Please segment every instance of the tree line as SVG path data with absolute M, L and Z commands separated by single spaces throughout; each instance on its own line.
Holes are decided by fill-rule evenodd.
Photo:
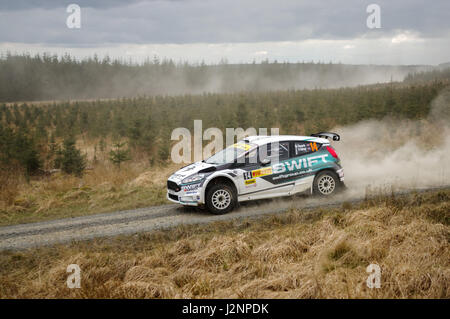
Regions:
M 352 65 L 308 62 L 296 63 L 282 63 L 265 61 L 251 64 L 229 64 L 224 61 L 216 65 L 207 65 L 203 63 L 193 64 L 155 57 L 138 64 L 107 57 L 101 59 L 96 56 L 79 60 L 69 55 L 58 56 L 49 54 L 38 55 L 2 53 L 0 57 L 0 102 L 110 98 L 163 95 L 190 94 L 201 94 L 207 92 L 226 93 L 252 91 L 256 92 L 298 89 L 333 88 L 402 80 L 409 73 L 427 70 L 431 67 L 417 66 L 384 66 Z
M 433 70 L 425 72 L 423 72 L 425 71 L 412 73 L 407 75 L 404 80 L 405 84 L 409 84 L 426 83 L 434 81 L 448 81 L 450 78 L 450 64 L 446 64 L 446 66 L 439 67 Z
M 428 116 L 431 101 L 448 85 L 448 79 L 424 83 L 371 85 L 353 88 L 302 90 L 293 90 L 270 92 L 212 93 L 197 95 L 159 96 L 76 102 L 56 102 L 40 104 L 21 103 L 17 104 L 0 104 L 0 167 L 18 167 L 29 175 L 41 167 L 62 169 L 70 173 L 81 174 L 86 165 L 86 159 L 75 146 L 75 141 L 81 138 L 95 142 L 95 149 L 105 151 L 107 141 L 116 141 L 109 157 L 116 165 L 133 157 L 148 158 L 152 163 L 166 160 L 170 154 L 172 129 L 183 127 L 193 130 L 193 120 L 203 119 L 203 128 L 216 127 L 224 131 L 228 128 L 280 127 L 280 134 L 309 134 L 317 131 L 330 129 L 338 125 L 347 125 L 366 119 L 379 119 L 385 117 L 419 119 Z

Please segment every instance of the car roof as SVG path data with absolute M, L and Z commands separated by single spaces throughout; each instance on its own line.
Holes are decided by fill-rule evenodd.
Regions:
M 302 141 L 315 142 L 325 144 L 329 144 L 328 140 L 323 138 L 308 136 L 285 135 L 262 136 L 261 135 L 257 136 L 249 136 L 243 139 L 243 141 L 259 145 L 263 145 L 269 143 L 279 142 L 284 141 Z

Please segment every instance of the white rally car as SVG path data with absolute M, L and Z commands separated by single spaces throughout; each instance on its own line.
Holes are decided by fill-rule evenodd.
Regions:
M 179 170 L 169 177 L 167 184 L 168 189 L 167 198 L 173 202 L 188 206 L 206 206 L 211 213 L 222 214 L 231 211 L 239 202 L 258 199 L 287 196 L 307 191 L 324 196 L 333 195 L 343 184 L 344 178 L 343 169 L 340 164 L 340 160 L 327 138 L 337 141 L 341 138 L 335 133 L 322 132 L 308 136 L 250 136 L 226 148 L 205 160 L 191 164 Z

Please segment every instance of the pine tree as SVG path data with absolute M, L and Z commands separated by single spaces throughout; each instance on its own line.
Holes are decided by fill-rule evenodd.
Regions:
M 120 169 L 120 164 L 131 159 L 130 157 L 129 150 L 127 149 L 122 149 L 122 147 L 126 144 L 118 142 L 113 144 L 114 149 L 110 151 L 110 160 Z
M 99 143 L 99 147 L 101 152 L 104 152 L 106 148 L 106 142 L 102 137 Z
M 56 166 L 60 166 L 63 171 L 68 174 L 72 174 L 76 176 L 81 176 L 86 168 L 86 157 L 81 154 L 80 150 L 76 148 L 75 144 L 75 140 L 72 136 L 68 138 L 63 141 L 63 149 L 59 152 L 58 157 L 55 162 L 56 162 Z
M 130 144 L 134 147 L 136 147 L 139 143 L 142 136 L 141 129 L 141 121 L 138 119 L 137 119 L 133 121 L 133 125 L 132 126 L 129 130 L 129 134 Z

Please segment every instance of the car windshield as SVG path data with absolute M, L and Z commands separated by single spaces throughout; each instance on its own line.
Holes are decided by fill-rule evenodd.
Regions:
M 211 164 L 226 164 L 234 162 L 234 161 L 247 153 L 256 147 L 256 145 L 250 144 L 243 142 L 238 142 L 238 143 L 231 145 L 215 154 L 206 160 L 205 162 Z

